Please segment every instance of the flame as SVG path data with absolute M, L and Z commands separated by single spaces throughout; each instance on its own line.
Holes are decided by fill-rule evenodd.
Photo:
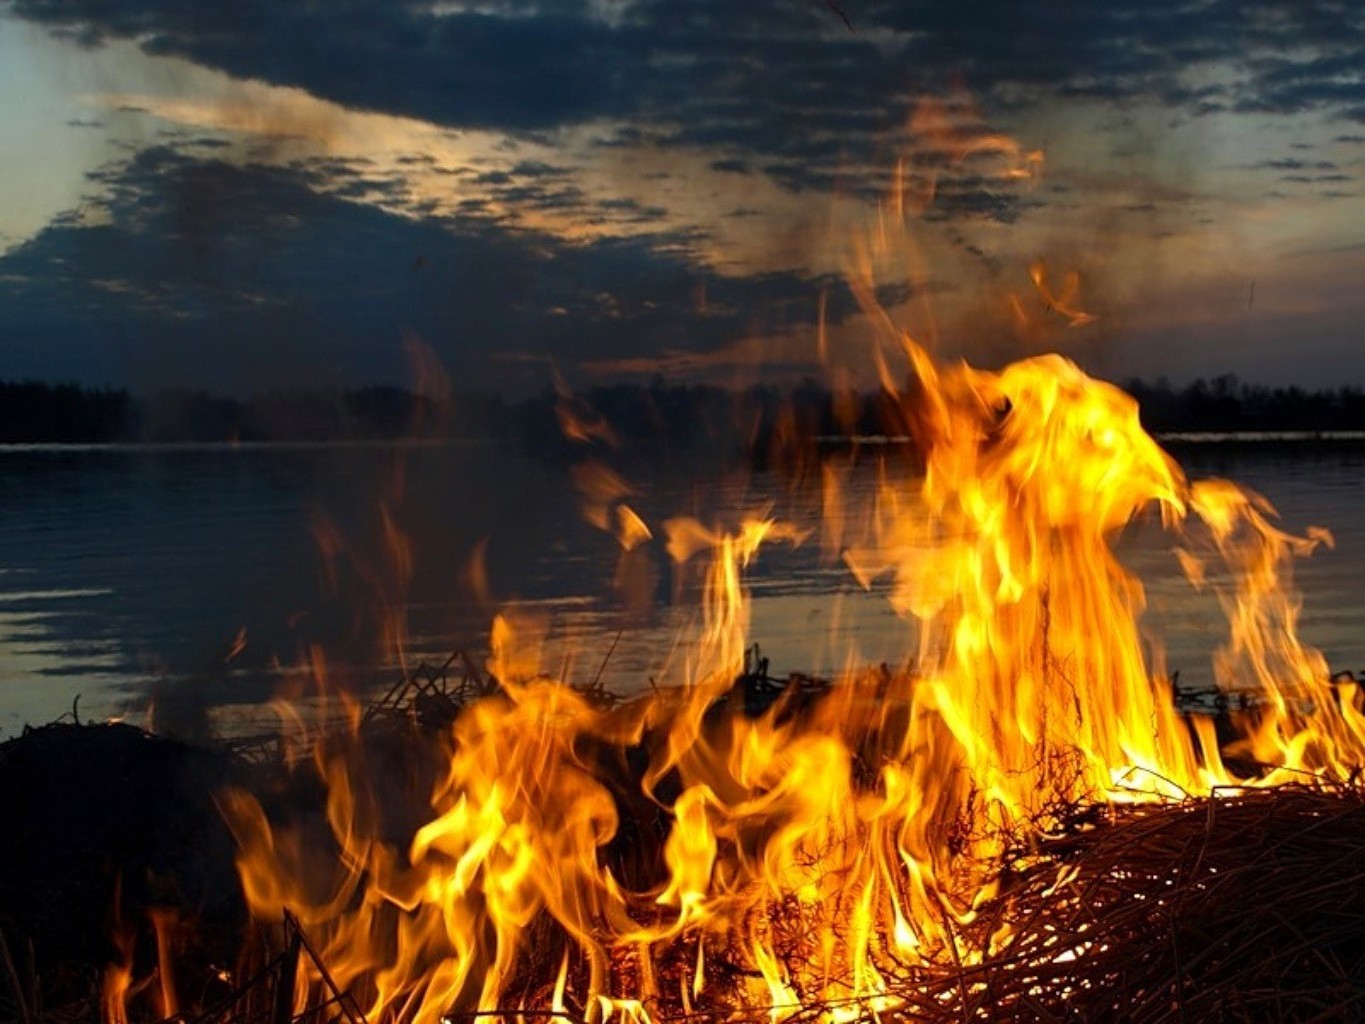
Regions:
M 1041 150 L 1024 148 L 1015 138 L 987 128 L 981 115 L 968 98 L 960 97 L 949 101 L 927 98 L 918 105 L 910 118 L 909 134 L 932 153 L 946 156 L 954 167 L 981 158 L 993 158 L 997 165 L 996 172 L 1002 180 L 1035 183 L 1041 175 L 1045 155 Z M 904 211 L 902 185 L 898 174 L 898 183 L 892 192 L 893 207 L 898 215 Z M 932 201 L 932 186 L 924 198 Z
M 1064 275 L 1059 288 L 1054 289 L 1049 283 L 1046 264 L 1041 260 L 1037 260 L 1030 266 L 1030 277 L 1047 310 L 1065 318 L 1071 328 L 1083 327 L 1095 321 L 1096 316 L 1079 308 L 1080 280 L 1079 272 L 1073 270 Z M 1015 310 L 1023 310 L 1015 299 Z
M 137 935 L 122 921 L 119 896 L 116 892 L 113 910 L 114 920 L 110 935 L 116 956 L 105 965 L 102 975 L 100 1000 L 101 1018 L 106 1024 L 127 1024 L 129 1017 L 127 1001 L 133 980 L 133 959 Z
M 99 997 L 100 1017 L 105 1024 L 127 1024 L 131 1020 L 144 1018 L 137 1005 L 140 996 L 146 999 L 156 1020 L 164 1020 L 178 1015 L 181 1007 L 175 984 L 175 965 L 177 941 L 182 932 L 183 922 L 179 913 L 169 907 L 149 907 L 145 914 L 155 941 L 155 969 L 144 977 L 138 978 L 135 964 L 140 931 L 124 912 L 122 876 L 118 876 L 116 882 L 110 913 L 109 937 L 112 955 L 101 972 Z
M 181 923 L 175 911 L 169 908 L 152 908 L 149 913 L 156 941 L 158 988 L 159 1003 L 158 1016 L 164 1020 L 178 1015 L 180 1011 L 180 1001 L 174 981 L 175 946 Z
M 251 795 L 233 792 L 223 803 L 239 839 L 242 884 L 253 913 L 266 920 L 291 910 L 315 941 L 337 985 L 355 995 L 368 1020 L 437 1024 L 453 1012 L 638 1023 L 686 1013 L 761 1013 L 777 1023 L 807 1008 L 836 1023 L 896 1010 L 892 979 L 923 965 L 972 964 L 1010 940 L 1009 922 L 981 923 L 976 909 L 999 891 L 1001 855 L 1046 837 L 1067 807 L 1216 795 L 1220 785 L 1349 780 L 1365 760 L 1365 713 L 1355 684 L 1331 684 L 1322 656 L 1299 641 L 1291 564 L 1330 539 L 1280 530 L 1266 501 L 1225 481 L 1191 481 L 1141 428 L 1134 400 L 1057 355 L 1035 356 L 992 371 L 938 361 L 876 304 L 870 269 L 860 268 L 850 282 L 872 323 L 886 402 L 917 448 L 914 467 L 886 461 L 869 505 L 846 488 L 847 462 L 824 463 L 821 538 L 865 585 L 889 579 L 891 600 L 917 638 L 916 661 L 902 670 L 851 671 L 810 707 L 781 702 L 747 714 L 734 683 L 745 671 L 750 615 L 744 572 L 773 543 L 801 544 L 807 533 L 761 512 L 728 529 L 681 517 L 661 524 L 668 554 L 679 567 L 706 561 L 701 622 L 679 686 L 610 707 L 544 674 L 536 627 L 509 614 L 493 621 L 488 669 L 498 690 L 466 706 L 425 767 L 398 778 L 357 731 L 313 745 L 313 770 L 326 782 L 325 834 L 273 822 Z M 1210 719 L 1182 719 L 1160 663 L 1142 638 L 1143 585 L 1114 552 L 1116 538 L 1137 518 L 1154 518 L 1177 539 L 1190 584 L 1217 589 L 1230 632 L 1214 666 L 1221 687 L 1254 688 L 1269 699 L 1231 723 L 1241 734 L 1222 756 Z M 630 550 L 655 534 L 627 503 L 634 488 L 603 465 L 586 462 L 573 471 L 589 518 Z M 934 129 L 927 111 L 916 128 L 937 131 L 957 161 L 985 151 L 1006 160 L 1005 178 L 1032 178 L 1041 159 L 995 136 Z M 610 440 L 610 430 L 561 391 L 565 432 L 586 442 Z M 1079 323 L 1076 280 L 1051 290 L 1040 267 L 1034 283 L 1053 309 Z M 320 998 L 325 978 L 304 962 L 296 992 L 300 1011 Z M 886 211 L 885 233 L 913 206 L 900 193 Z M 401 576 L 411 561 L 396 527 L 390 541 Z

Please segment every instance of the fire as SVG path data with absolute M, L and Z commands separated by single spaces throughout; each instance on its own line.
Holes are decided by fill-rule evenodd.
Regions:
M 1138 629 L 1141 589 L 1110 548 L 1115 531 L 1148 507 L 1173 520 L 1186 511 L 1179 469 L 1140 430 L 1135 402 L 1057 357 L 1042 357 L 989 374 L 963 367 L 922 371 L 921 382 L 939 391 L 918 428 L 929 440 L 922 492 L 925 516 L 878 514 L 885 528 L 869 550 L 850 550 L 849 562 L 864 580 L 880 570 L 894 572 L 896 607 L 924 623 L 918 705 L 952 734 L 952 757 L 963 757 L 970 784 L 1010 820 L 1038 813 L 1040 802 L 1108 794 L 1123 773 L 1140 789 L 1160 784 L 1163 776 L 1190 790 L 1208 789 L 1166 693 L 1155 685 L 1144 659 Z M 883 506 L 895 509 L 904 496 L 896 490 L 882 497 Z M 1135 778 L 1134 768 L 1161 773 Z
M 253 913 L 265 921 L 296 914 L 338 986 L 353 993 L 368 1020 L 435 1024 L 470 1013 L 632 1023 L 703 1011 L 783 1020 L 806 1008 L 831 1021 L 866 1019 L 899 1006 L 895 985 L 934 965 L 975 963 L 1011 941 L 1007 919 L 982 930 L 978 908 L 1001 892 L 1000 857 L 1047 837 L 1063 807 L 1208 796 L 1224 785 L 1347 780 L 1365 760 L 1365 713 L 1354 684 L 1333 686 L 1321 656 L 1299 642 L 1291 563 L 1330 538 L 1281 531 L 1265 501 L 1225 481 L 1191 481 L 1141 428 L 1135 401 L 1057 355 L 1025 359 L 994 372 L 940 362 L 875 306 L 870 281 L 853 282 L 880 332 L 882 380 L 920 457 L 914 469 L 884 464 L 873 503 L 859 509 L 834 461 L 825 466 L 823 536 L 864 584 L 889 577 L 893 604 L 919 636 L 916 662 L 900 671 L 850 671 L 820 700 L 800 708 L 783 700 L 753 716 L 729 700 L 749 639 L 744 569 L 775 544 L 805 543 L 806 533 L 761 514 L 723 528 L 679 518 L 651 527 L 626 502 L 635 489 L 609 469 L 588 463 L 574 473 L 590 519 L 630 550 L 661 531 L 675 563 L 708 558 L 700 636 L 680 685 L 609 707 L 543 673 L 535 633 L 508 615 L 494 621 L 489 666 L 498 692 L 469 704 L 430 756 L 377 751 L 359 735 L 325 738 L 313 750 L 327 793 L 324 829 L 282 826 L 245 792 L 224 800 L 240 841 L 240 877 Z M 1118 535 L 1138 517 L 1154 517 L 1177 538 L 1191 585 L 1216 587 L 1231 627 L 1214 669 L 1225 689 L 1254 687 L 1270 699 L 1233 722 L 1241 732 L 1225 763 L 1210 720 L 1179 716 L 1163 668 L 1142 634 L 1143 586 L 1114 553 Z M 1032 177 L 1042 159 L 996 137 L 943 138 L 959 160 L 984 151 L 1010 160 L 1005 177 Z M 1082 325 L 1075 280 L 1051 290 L 1040 267 L 1033 279 L 1054 309 Z M 565 429 L 582 441 L 610 437 L 608 428 L 565 399 Z M 295 995 L 298 1010 L 314 1003 L 329 982 L 304 962 Z

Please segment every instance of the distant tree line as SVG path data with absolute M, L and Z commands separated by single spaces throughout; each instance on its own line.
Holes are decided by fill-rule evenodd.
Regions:
M 301 391 L 273 392 L 247 399 L 226 398 L 200 391 L 170 390 L 148 397 L 135 397 L 125 390 L 27 381 L 0 383 L 0 443 L 222 442 L 309 441 L 385 439 L 462 433 L 502 421 L 505 404 L 498 395 L 464 395 L 458 404 L 387 387 L 373 387 L 332 393 Z
M 813 438 L 907 433 L 914 401 L 880 393 L 833 392 L 812 378 L 790 387 L 759 386 L 739 391 L 703 384 L 675 384 L 658 378 L 647 384 L 610 383 L 571 396 L 551 390 L 516 402 L 490 393 L 463 392 L 446 396 L 418 395 L 399 388 L 373 387 L 334 392 L 278 391 L 242 400 L 195 391 L 168 391 L 144 398 L 123 390 L 37 382 L 0 382 L 0 443 L 219 442 L 316 441 L 448 437 L 477 437 L 504 440 L 554 461 L 586 443 L 643 445 L 651 450 L 717 450 L 762 454 Z M 1138 400 L 1144 425 L 1150 432 L 1340 431 L 1365 430 L 1365 391 L 1355 387 L 1322 390 L 1254 385 L 1226 375 L 1177 387 L 1166 380 L 1130 380 L 1123 386 Z
M 133 402 L 127 391 L 109 389 L 89 389 L 70 384 L 51 384 L 35 382 L 0 382 L 0 443 L 50 442 L 107 442 L 123 439 L 131 418 Z
M 1294 386 L 1263 386 L 1240 381 L 1235 375 L 1227 374 L 1209 380 L 1201 378 L 1178 388 L 1162 377 L 1151 383 L 1130 379 L 1123 387 L 1138 400 L 1143 424 L 1150 432 L 1229 432 L 1274 431 L 1316 432 L 1365 430 L 1365 392 L 1358 387 L 1310 390 Z

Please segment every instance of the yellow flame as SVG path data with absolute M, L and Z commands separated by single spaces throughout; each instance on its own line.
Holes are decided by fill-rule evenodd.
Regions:
M 1355 684 L 1331 685 L 1322 656 L 1300 643 L 1290 564 L 1330 538 L 1281 531 L 1265 501 L 1224 481 L 1191 481 L 1141 428 L 1133 399 L 1054 354 L 987 371 L 938 361 L 876 304 L 871 266 L 884 239 L 872 238 L 850 280 L 870 321 L 888 409 L 918 449 L 914 468 L 887 461 L 868 505 L 848 489 L 849 464 L 832 459 L 822 467 L 823 537 L 865 585 L 888 578 L 892 602 L 918 640 L 917 660 L 906 671 L 851 671 L 812 706 L 742 707 L 750 603 L 743 577 L 764 544 L 802 542 L 804 532 L 760 514 L 728 532 L 685 517 L 663 523 L 667 552 L 680 567 L 706 556 L 701 623 L 681 686 L 608 708 L 543 675 L 537 626 L 504 614 L 493 622 L 489 668 L 501 689 L 467 706 L 443 739 L 418 826 L 406 833 L 385 826 L 387 807 L 369 751 L 358 739 L 320 743 L 314 764 L 327 785 L 326 824 L 335 856 L 298 831 L 274 826 L 251 796 L 232 793 L 223 805 L 238 834 L 242 880 L 252 912 L 267 919 L 291 908 L 316 940 L 338 984 L 357 993 L 370 1020 L 435 1024 L 450 1012 L 548 1013 L 638 1024 L 675 1014 L 742 1012 L 781 1021 L 810 1006 L 831 1022 L 896 1011 L 886 979 L 919 964 L 972 964 L 1010 938 L 1009 921 L 981 922 L 977 910 L 999 890 L 998 861 L 1007 844 L 1026 847 L 1057 826 L 1060 807 L 1213 794 L 1220 784 L 1348 779 L 1365 760 L 1365 716 Z M 1113 551 L 1118 534 L 1137 517 L 1155 518 L 1178 539 L 1191 584 L 1217 588 L 1230 629 L 1214 670 L 1222 687 L 1253 687 L 1268 700 L 1235 721 L 1238 762 L 1263 766 L 1241 781 L 1225 766 L 1210 720 L 1187 722 L 1175 710 L 1169 683 L 1148 660 L 1140 632 L 1144 588 Z M 651 534 L 625 501 L 634 490 L 607 468 L 586 463 L 574 472 L 591 518 L 629 550 Z M 958 161 L 985 151 L 1006 160 L 1005 177 L 1032 177 L 1041 161 L 1008 140 L 941 127 L 926 113 L 918 129 L 937 132 Z M 1056 310 L 1078 322 L 1076 282 L 1051 290 L 1040 268 L 1034 283 Z M 565 401 L 565 431 L 588 441 L 610 436 Z M 877 229 L 887 236 L 915 205 L 900 186 Z M 319 995 L 321 980 L 302 967 L 299 1007 Z M 1063 893 L 1072 880 L 1062 866 L 1053 888 Z

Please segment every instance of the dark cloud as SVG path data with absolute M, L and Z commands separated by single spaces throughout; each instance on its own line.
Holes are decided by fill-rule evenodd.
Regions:
M 0 330 L 21 342 L 0 350 L 0 375 L 80 376 L 93 381 L 188 382 L 247 391 L 274 376 L 319 374 L 342 381 L 400 380 L 399 337 L 417 332 L 463 373 L 496 364 L 499 383 L 557 364 L 641 365 L 665 350 L 692 367 L 745 335 L 809 324 L 822 283 L 794 273 L 731 278 L 699 262 L 709 240 L 676 228 L 680 214 L 652 202 L 603 196 L 602 182 L 638 148 L 664 151 L 657 179 L 683 181 L 702 163 L 735 189 L 712 197 L 731 219 L 770 209 L 743 178 L 762 175 L 791 192 L 877 200 L 903 154 L 910 194 L 936 196 L 926 220 L 1012 223 L 1042 205 L 1075 212 L 1092 201 L 1082 173 L 1032 190 L 1003 174 L 1006 154 L 985 144 L 1000 124 L 1025 111 L 1044 138 L 1053 104 L 1079 99 L 1100 104 L 1094 151 L 1142 170 L 1157 145 L 1142 135 L 1150 121 L 1180 124 L 1226 111 L 1300 116 L 1313 126 L 1365 117 L 1365 7 L 1354 0 L 1113 0 L 1103 3 L 996 0 L 847 0 L 853 33 L 824 4 L 807 0 L 638 0 L 609 7 L 586 0 L 486 0 L 470 5 L 419 0 L 11 0 L 6 10 L 89 48 L 116 37 L 246 79 L 298 88 L 348 107 L 416 117 L 452 129 L 489 129 L 504 135 L 496 167 L 437 168 L 430 153 L 408 153 L 384 164 L 332 156 L 282 163 L 310 147 L 283 145 L 283 137 L 227 141 L 184 128 L 96 176 L 100 205 L 62 217 L 0 260 Z M 1309 154 L 1296 119 L 1264 160 L 1241 167 L 1292 193 L 1349 181 L 1351 165 Z M 1122 185 L 1117 208 L 1167 237 L 1155 214 L 1179 207 L 1182 230 L 1213 225 L 1206 203 L 1157 186 L 1155 178 Z M 620 238 L 572 241 L 515 227 L 519 223 L 622 227 Z M 945 96 L 946 133 L 906 122 L 924 96 Z M 460 176 L 443 204 L 423 196 L 415 182 L 437 172 Z M 997 258 L 968 233 L 944 233 L 985 265 Z M 670 146 L 704 150 L 703 159 L 667 163 Z M 831 319 L 847 315 L 847 296 L 832 289 Z M 247 166 L 208 159 L 229 146 Z M 1335 142 L 1359 145 L 1365 136 L 1343 132 Z
M 1324 108 L 1339 110 L 1358 104 L 1365 88 L 1365 49 L 1360 40 L 1365 27 L 1365 17 L 1357 7 L 1353 20 L 1343 17 L 1342 31 L 1354 32 L 1355 38 L 1341 51 L 1304 57 L 1272 56 L 1253 62 L 1253 87 L 1238 100 L 1238 110 L 1295 113 Z
M 600 215 L 585 218 L 592 223 L 604 223 L 638 225 L 658 224 L 666 218 L 667 212 L 663 207 L 643 204 L 631 198 L 612 198 L 598 201 L 594 206 Z
M 1348 0 L 1117 0 L 1104 3 L 1019 3 L 1014 0 L 872 0 L 844 5 L 858 29 L 850 33 L 827 6 L 803 0 L 687 0 L 635 0 L 604 19 L 587 0 L 435 5 L 426 0 L 309 0 L 274 4 L 258 0 L 13 0 L 14 12 L 91 45 L 104 38 L 136 39 L 151 53 L 174 54 L 237 76 L 299 87 L 351 107 L 409 115 L 454 127 L 477 127 L 541 137 L 567 124 L 619 122 L 618 144 L 696 145 L 716 148 L 721 166 L 739 171 L 756 163 L 791 188 L 829 189 L 850 158 L 865 167 L 887 166 L 903 142 L 904 117 L 915 96 L 961 83 L 981 95 L 989 114 L 1038 105 L 1056 97 L 1079 97 L 1125 105 L 1141 100 L 1197 116 L 1227 110 L 1355 116 L 1365 84 L 1365 5 Z
M 813 322 L 822 281 L 781 273 L 734 279 L 711 272 L 691 259 L 689 237 L 669 233 L 574 244 L 533 232 L 511 230 L 479 213 L 419 220 L 344 199 L 348 185 L 366 193 L 378 186 L 359 168 L 334 160 L 286 170 L 194 159 L 170 149 L 156 147 L 98 175 L 106 198 L 98 209 L 57 221 L 0 259 L 0 336 L 12 341 L 0 350 L 0 378 L 35 376 L 156 387 L 172 383 L 243 392 L 280 384 L 402 382 L 406 372 L 400 340 L 417 333 L 467 379 L 523 387 L 542 387 L 548 361 L 572 372 L 575 365 L 676 350 L 709 353 L 770 322 L 776 329 Z M 524 380 L 495 357 L 512 352 L 529 358 Z M 830 309 L 836 320 L 852 311 L 845 297 Z M 708 296 L 704 311 L 694 301 L 700 288 Z M 615 214 L 652 216 L 647 207 Z
M 562 179 L 572 175 L 571 169 L 537 161 L 523 161 L 513 166 L 511 173 L 516 176 L 542 179 L 553 178 Z
M 1331 171 L 1336 169 L 1337 165 L 1333 162 L 1324 160 L 1314 161 L 1307 161 L 1294 158 L 1265 160 L 1249 166 L 1251 170 L 1268 169 L 1286 171 L 1308 171 L 1312 170 Z

